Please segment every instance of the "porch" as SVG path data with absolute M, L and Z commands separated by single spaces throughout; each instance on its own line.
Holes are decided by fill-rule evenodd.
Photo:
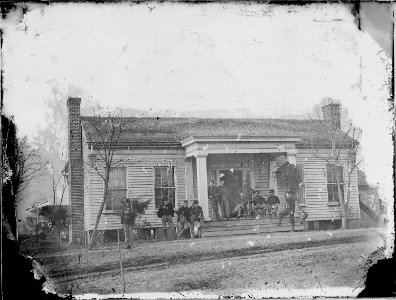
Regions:
M 296 156 L 297 152 L 295 144 L 301 139 L 289 136 L 275 137 L 256 137 L 204 137 L 190 137 L 182 141 L 182 145 L 185 149 L 186 161 L 185 159 L 186 167 L 185 171 L 186 181 L 186 195 L 188 200 L 198 199 L 204 213 L 205 221 L 211 221 L 213 218 L 212 206 L 208 198 L 208 187 L 209 181 L 213 180 L 217 186 L 222 179 L 231 192 L 229 202 L 231 211 L 240 201 L 239 196 L 239 191 L 245 179 L 250 184 L 253 189 L 260 191 L 263 197 L 268 197 L 270 189 L 274 189 L 281 202 L 280 210 L 284 206 L 283 201 L 283 197 L 277 186 L 275 172 L 278 166 L 287 161 L 292 164 L 296 164 Z

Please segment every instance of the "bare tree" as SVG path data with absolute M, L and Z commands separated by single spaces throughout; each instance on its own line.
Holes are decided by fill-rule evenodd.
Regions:
M 102 179 L 104 183 L 104 189 L 101 204 L 96 219 L 93 231 L 89 243 L 89 249 L 91 249 L 95 241 L 98 225 L 107 199 L 109 184 L 111 170 L 120 165 L 121 161 L 114 158 L 115 148 L 115 144 L 117 144 L 123 133 L 127 120 L 122 118 L 122 111 L 112 112 L 108 111 L 104 117 L 100 115 L 94 110 L 94 114 L 90 122 L 94 132 L 93 133 L 98 141 L 91 148 L 94 159 L 88 162 L 83 162 L 86 164 L 96 172 Z
M 338 128 L 333 115 L 328 119 L 325 119 L 317 107 L 314 112 L 315 116 L 314 118 L 309 115 L 310 119 L 315 122 L 315 126 L 311 140 L 312 154 L 316 157 L 325 160 L 330 167 L 332 172 L 336 180 L 337 194 L 340 203 L 341 211 L 342 230 L 347 228 L 348 209 L 348 205 L 350 201 L 350 193 L 352 176 L 354 171 L 361 161 L 357 162 L 356 160 L 359 147 L 359 142 L 361 131 L 351 124 L 345 132 Z M 339 166 L 344 166 L 347 168 L 346 177 L 342 183 L 343 175 Z M 345 188 L 343 193 L 342 189 L 345 182 L 347 187 L 345 196 Z M 346 163 L 342 164 L 344 156 L 346 159 Z M 330 101 L 333 105 L 333 100 Z
M 33 181 L 41 177 L 45 174 L 45 168 L 47 164 L 45 160 L 39 151 L 38 147 L 35 147 L 28 142 L 27 137 L 25 137 L 18 140 L 18 145 L 16 161 L 16 166 L 15 183 L 13 187 L 14 193 L 15 196 L 22 193 Z
M 49 172 L 52 177 L 51 183 L 53 207 L 57 215 L 58 221 L 55 223 L 63 225 L 62 226 L 57 226 L 59 242 L 61 242 L 61 234 L 63 227 L 64 227 L 62 221 L 64 217 L 62 214 L 62 204 L 68 184 L 67 175 L 66 177 L 62 170 L 62 172 L 53 171 L 55 170 L 54 169 L 51 163 L 48 164 L 49 170 Z M 56 201 L 58 198 L 59 202 L 58 211 L 56 208 Z

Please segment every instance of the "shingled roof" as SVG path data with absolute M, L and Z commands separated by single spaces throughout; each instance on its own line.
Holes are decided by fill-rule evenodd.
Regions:
M 179 144 L 183 140 L 191 136 L 262 136 L 293 136 L 301 138 L 301 145 L 311 145 L 313 140 L 317 143 L 330 144 L 331 141 L 327 135 L 321 134 L 318 130 L 321 121 L 311 120 L 273 119 L 243 119 L 201 118 L 150 118 L 124 117 L 122 121 L 126 125 L 118 142 L 120 144 L 126 145 L 143 144 L 156 144 L 160 143 Z M 83 129 L 87 137 L 88 143 L 101 142 L 95 128 L 99 127 L 97 123 L 100 119 L 92 117 L 82 116 L 81 119 Z M 102 123 L 106 118 L 101 118 Z M 343 133 L 339 132 L 340 137 Z

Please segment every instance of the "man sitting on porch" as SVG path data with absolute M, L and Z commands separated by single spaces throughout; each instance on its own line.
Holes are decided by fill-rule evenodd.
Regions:
M 233 215 L 235 216 L 235 215 L 237 216 L 237 220 L 239 220 L 243 211 L 246 215 L 248 214 L 247 209 L 248 202 L 245 198 L 243 193 L 241 191 L 240 196 L 240 203 L 236 205 L 233 211 Z
M 270 195 L 267 200 L 268 209 L 268 213 L 271 217 L 272 219 L 272 216 L 276 216 L 277 214 L 278 209 L 278 205 L 280 204 L 279 198 L 278 197 L 274 195 L 274 190 L 272 189 L 270 189 Z
M 204 217 L 202 208 L 198 205 L 199 201 L 194 199 L 193 204 L 190 208 L 190 232 L 191 238 L 195 238 L 197 236 L 202 237 L 202 235 L 201 228 L 204 221 Z
M 255 191 L 252 201 L 252 209 L 254 213 L 259 213 L 263 218 L 265 215 L 265 213 L 268 207 L 266 204 L 266 200 L 260 195 L 260 191 Z

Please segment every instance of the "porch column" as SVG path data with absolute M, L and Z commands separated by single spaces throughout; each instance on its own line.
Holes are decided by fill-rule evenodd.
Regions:
M 196 156 L 197 172 L 197 183 L 198 197 L 199 205 L 202 207 L 205 220 L 211 220 L 209 213 L 208 197 L 208 193 L 207 170 L 207 164 L 206 160 L 207 154 L 197 154 Z
M 193 180 L 193 172 L 192 157 L 188 157 L 190 158 L 186 158 L 185 163 L 185 181 L 186 195 L 186 199 L 188 200 L 192 200 L 194 199 Z

